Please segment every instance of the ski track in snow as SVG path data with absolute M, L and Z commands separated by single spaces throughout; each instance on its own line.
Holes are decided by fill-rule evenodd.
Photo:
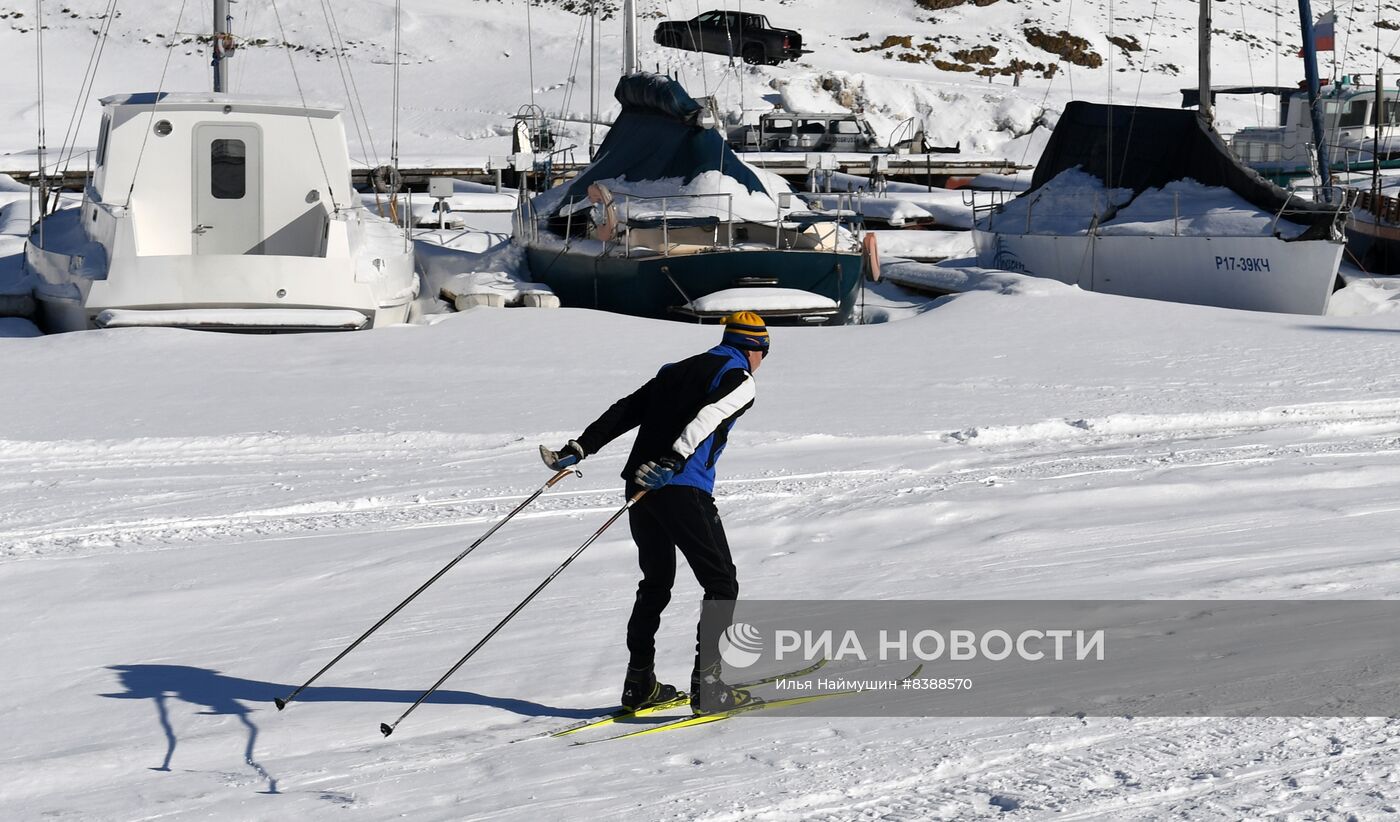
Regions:
M 1020 818 L 1050 817 L 1067 820 L 1267 818 L 1288 819 L 1348 819 L 1374 799 L 1394 794 L 1399 779 L 1393 763 L 1400 750 L 1400 720 L 1336 720 L 1117 718 L 1098 720 L 1031 720 L 952 723 L 923 720 L 902 722 L 879 742 L 861 742 L 835 730 L 812 742 L 810 735 L 780 734 L 777 741 L 788 757 L 761 758 L 754 766 L 767 770 L 785 799 L 768 804 L 756 799 L 741 808 L 699 815 L 708 822 L 748 820 L 922 820 L 1010 815 Z M 863 761 L 885 762 L 897 756 L 909 775 L 889 780 L 882 767 L 861 765 Z M 819 769 L 844 771 L 824 774 L 787 768 L 796 759 L 834 764 Z M 823 776 L 841 789 L 804 792 L 804 783 L 819 782 Z M 1228 801 L 1211 796 L 1227 783 L 1232 789 Z M 1395 805 L 1382 805 L 1383 813 L 1396 813 Z M 976 753 L 949 753 L 970 748 Z
M 326 436 L 254 435 L 222 437 L 0 442 L 0 486 L 16 504 L 0 510 L 0 558 L 70 556 L 98 550 L 154 550 L 186 542 L 230 538 L 468 526 L 497 519 L 534 490 L 523 485 L 477 486 L 463 492 L 452 484 L 527 458 L 517 437 L 466 437 L 434 431 Z M 782 449 L 782 464 L 800 464 L 806 452 L 856 449 L 885 458 L 875 466 L 852 470 L 734 475 L 722 481 L 716 493 L 729 506 L 755 507 L 756 521 L 781 520 L 816 493 L 834 510 L 856 514 L 876 508 L 932 503 L 963 486 L 995 487 L 1016 482 L 1052 483 L 1114 473 L 1165 480 L 1173 469 L 1279 462 L 1299 464 L 1300 489 L 1358 481 L 1358 474 L 1304 471 L 1313 459 L 1344 467 L 1346 460 L 1400 452 L 1400 399 L 1209 414 L 1130 415 L 966 429 L 927 436 L 916 467 L 902 453 L 907 438 L 861 437 L 769 437 L 745 447 L 754 462 L 776 462 L 765 449 Z M 545 493 L 521 519 L 610 511 L 619 492 L 564 486 Z M 351 498 L 326 498 L 316 492 L 343 488 L 347 477 L 366 492 Z M 597 459 L 582 466 L 612 479 L 618 461 Z M 193 507 L 210 509 L 198 515 L 176 515 Z M 1267 441 L 1235 442 L 1249 434 Z M 275 505 L 269 497 L 291 498 Z

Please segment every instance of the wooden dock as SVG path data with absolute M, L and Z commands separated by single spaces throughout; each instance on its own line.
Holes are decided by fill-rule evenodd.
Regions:
M 886 179 L 929 185 L 957 187 L 958 183 L 982 174 L 1010 174 L 1031 168 L 1001 159 L 947 160 L 937 154 L 897 155 L 827 154 L 822 162 L 831 170 L 859 176 L 869 176 L 878 156 L 886 167 Z M 416 192 L 426 191 L 431 177 L 448 177 L 488 184 L 499 183 L 514 190 L 518 183 L 518 175 L 500 158 L 478 160 L 454 166 L 401 168 L 400 174 L 406 189 Z M 742 155 L 748 163 L 804 185 L 811 169 L 809 155 L 798 153 L 765 152 L 761 154 Z M 551 168 L 551 177 L 554 184 L 567 180 L 588 164 L 580 162 L 555 162 Z M 81 191 L 87 176 L 86 170 L 76 169 L 49 178 L 61 178 L 61 187 L 67 191 Z M 371 191 L 371 168 L 352 169 L 352 179 L 356 189 Z M 38 185 L 37 174 L 32 168 L 0 171 L 21 182 Z

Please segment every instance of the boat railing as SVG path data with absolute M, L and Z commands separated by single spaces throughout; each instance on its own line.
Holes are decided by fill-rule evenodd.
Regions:
M 969 207 L 972 212 L 974 226 L 984 218 L 988 221 L 988 230 L 992 229 L 992 224 L 995 220 L 995 216 L 1006 203 L 1017 193 L 1003 190 L 981 191 L 969 189 L 962 189 L 962 204 Z
M 734 209 L 732 193 L 700 193 L 695 194 L 676 194 L 658 197 L 648 197 L 625 195 L 619 196 L 617 201 L 621 209 L 621 222 L 630 228 L 636 223 L 645 223 L 646 228 L 660 228 L 662 232 L 662 256 L 671 256 L 670 232 L 674 228 L 714 227 L 712 240 L 715 247 L 734 249 Z M 704 208 L 712 213 L 707 216 L 684 210 L 678 213 L 670 211 L 672 206 L 684 207 L 705 200 L 721 200 L 722 204 Z M 624 255 L 631 256 L 631 230 L 624 231 Z M 725 244 L 721 247 L 718 226 L 721 221 L 725 227 Z
M 998 222 L 1016 221 L 1010 228 L 1024 234 L 1062 234 L 1064 229 L 1035 229 L 1034 220 L 1037 214 L 1050 213 L 1061 217 L 1083 211 L 1085 230 L 1094 231 L 1110 210 L 1097 191 L 1086 204 L 1085 194 L 1023 193 L 1018 197 L 1016 192 L 998 190 L 985 192 L 964 192 L 963 202 L 972 208 L 974 225 L 983 230 L 996 231 Z M 1007 207 L 1014 204 L 1018 210 L 1009 214 Z M 986 201 L 980 202 L 980 195 L 988 195 Z M 1088 205 L 1087 211 L 1077 207 Z M 1018 212 L 1024 208 L 1024 216 Z
M 964 203 L 972 208 L 974 225 L 980 230 L 991 232 L 998 231 L 1031 235 L 1064 235 L 1069 224 L 1079 224 L 1079 229 L 1073 233 L 1099 236 L 1113 210 L 1124 207 L 1125 203 L 1106 203 L 1101 194 L 1043 194 L 1013 199 L 1007 196 L 1011 192 L 969 192 L 964 195 Z M 1324 210 L 1339 228 L 1355 204 L 1374 202 L 1369 195 L 1339 186 L 1301 186 L 1290 192 L 1283 204 L 1270 216 L 1269 234 L 1277 234 L 1279 221 L 1295 216 L 1304 217 L 1317 215 L 1319 202 L 1330 208 Z M 1184 236 L 1191 220 L 1207 213 L 1183 207 L 1180 192 L 1172 192 L 1170 215 L 1162 207 L 1138 218 L 1145 222 L 1161 225 L 1161 236 Z M 1389 203 L 1378 204 L 1400 222 L 1400 202 L 1392 197 Z M 1061 225 L 1049 228 L 1036 225 L 1037 217 L 1049 214 Z M 1308 204 L 1297 193 L 1314 191 Z M 1082 213 L 1082 223 L 1071 219 Z M 1017 205 L 1013 211 L 1006 208 L 1013 203 Z M 1171 231 L 1165 232 L 1168 217 Z M 1211 236 L 1250 236 L 1225 234 Z
M 1348 213 L 1357 205 L 1359 192 L 1341 185 L 1331 184 L 1324 186 L 1319 184 L 1296 186 L 1289 190 L 1288 197 L 1275 215 L 1271 227 L 1271 233 L 1277 233 L 1277 226 L 1279 221 L 1291 215 L 1303 216 L 1316 214 L 1320 205 L 1329 207 L 1334 228 L 1340 232 Z M 1308 207 L 1291 207 L 1295 199 L 1304 200 L 1297 195 L 1305 192 L 1310 194 Z
M 609 208 L 618 230 L 605 244 L 604 255 L 611 249 L 620 248 L 623 255 L 632 256 L 632 229 L 661 230 L 660 254 L 671 257 L 679 244 L 673 242 L 673 232 L 685 229 L 712 229 L 711 244 L 714 249 L 732 250 L 736 248 L 736 222 L 742 221 L 767 226 L 767 221 L 736 217 L 733 193 L 702 193 L 698 194 L 675 194 L 657 197 L 618 195 Z M 538 242 L 542 224 L 550 219 L 539 215 L 529 198 L 521 196 L 513 213 L 511 232 L 518 243 L 529 244 Z M 841 192 L 834 212 L 814 211 L 798 222 L 803 226 L 819 223 L 832 223 L 838 230 L 860 225 L 853 195 Z M 591 203 L 578 199 L 571 205 L 560 209 L 558 215 L 565 221 L 562 227 L 566 245 L 574 235 L 575 216 L 590 210 Z M 793 223 L 783 213 L 788 206 L 779 198 L 773 222 L 775 248 L 782 246 L 782 231 L 793 229 Z M 696 203 L 711 202 L 695 209 Z
M 1368 190 L 1363 191 L 1355 191 L 1356 199 L 1355 208 L 1368 212 L 1378 219 L 1391 223 L 1400 223 L 1400 198 Z
M 522 187 L 517 198 L 517 206 L 512 215 L 512 235 L 518 243 L 534 244 L 538 241 L 539 229 L 536 210 L 532 198 L 528 197 Z

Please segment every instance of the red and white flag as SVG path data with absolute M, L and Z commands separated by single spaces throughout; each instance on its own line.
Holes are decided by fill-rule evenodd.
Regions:
M 1326 12 L 1314 24 L 1313 31 L 1316 51 L 1335 51 L 1335 12 Z M 1299 49 L 1298 55 L 1303 56 L 1303 50 Z

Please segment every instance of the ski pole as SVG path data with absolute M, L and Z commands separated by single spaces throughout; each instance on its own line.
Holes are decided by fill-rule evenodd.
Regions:
M 282 710 L 303 691 L 347 655 L 459 562 L 488 539 L 517 514 L 532 503 L 545 491 L 570 474 L 578 472 L 575 468 L 570 467 L 560 470 L 550 479 L 430 578 L 318 671 L 308 680 L 284 698 L 275 698 L 274 702 L 278 710 Z
M 639 500 L 645 495 L 646 491 L 642 490 L 635 494 L 578 548 L 481 639 L 438 680 L 426 691 L 397 719 L 391 724 L 381 723 L 380 731 L 386 737 L 393 733 L 397 726 L 440 687 L 556 577 L 568 567 L 573 561 Z

